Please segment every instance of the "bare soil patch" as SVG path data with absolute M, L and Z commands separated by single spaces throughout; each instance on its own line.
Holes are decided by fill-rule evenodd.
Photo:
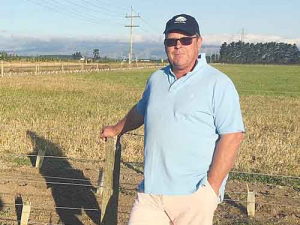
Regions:
M 0 225 L 16 224 L 15 221 L 20 219 L 21 211 L 21 206 L 17 205 L 27 201 L 31 202 L 31 207 L 30 222 L 40 224 L 70 224 L 74 225 L 79 224 L 99 224 L 101 201 L 101 197 L 97 192 L 98 169 L 103 165 L 94 163 L 78 162 L 63 160 L 56 164 L 57 159 L 45 159 L 43 166 L 40 170 L 30 165 L 18 166 L 14 163 L 8 163 L 1 159 L 0 166 L 0 208 Z M 225 197 L 225 201 L 218 206 L 215 217 L 214 224 L 251 224 L 255 225 L 266 224 L 287 224 L 292 225 L 300 224 L 300 193 L 297 189 L 287 186 L 282 186 L 257 182 L 251 183 L 243 181 L 229 180 Z M 137 185 L 142 180 L 143 176 L 139 168 L 132 164 L 122 163 L 121 168 L 120 184 L 119 207 L 119 224 L 126 224 L 128 220 L 131 207 L 135 198 Z M 256 192 L 256 214 L 254 218 L 247 217 L 246 203 L 247 193 L 246 184 Z

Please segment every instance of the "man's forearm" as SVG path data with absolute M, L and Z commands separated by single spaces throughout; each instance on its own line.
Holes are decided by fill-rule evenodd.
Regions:
M 208 173 L 208 180 L 210 184 L 214 190 L 217 194 L 219 193 L 219 189 L 224 179 L 229 172 L 230 170 L 233 166 L 237 155 L 238 149 L 243 139 L 243 133 L 233 133 L 231 134 L 226 134 L 221 136 L 221 138 L 218 143 L 214 155 L 212 163 L 210 169 Z
M 137 109 L 137 105 L 135 105 L 122 120 L 118 122 L 115 126 L 116 129 L 118 134 L 123 134 L 127 132 L 138 128 L 143 125 L 144 121 L 144 117 L 138 113 Z

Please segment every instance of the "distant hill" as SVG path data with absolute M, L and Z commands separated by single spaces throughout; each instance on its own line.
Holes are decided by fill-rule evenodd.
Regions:
M 39 55 L 40 57 L 47 58 L 53 58 L 68 59 L 73 59 L 73 56 L 71 55 Z
M 53 57 L 57 56 L 61 57 L 64 56 L 68 59 L 74 52 L 80 52 L 84 56 L 92 57 L 94 49 L 100 49 L 100 57 L 105 57 L 117 59 L 123 59 L 128 58 L 129 48 L 129 43 L 125 42 L 111 41 L 84 40 L 62 39 L 41 40 L 29 39 L 25 40 L 19 39 L 16 43 L 10 44 L 9 49 L 0 49 L 0 50 L 11 51 L 19 55 L 29 56 L 42 56 Z M 165 59 L 166 57 L 163 43 L 153 42 L 140 42 L 133 44 L 133 50 L 134 54 L 133 58 L 144 59 Z M 210 45 L 203 45 L 201 52 L 205 52 L 208 55 L 218 53 L 220 46 Z

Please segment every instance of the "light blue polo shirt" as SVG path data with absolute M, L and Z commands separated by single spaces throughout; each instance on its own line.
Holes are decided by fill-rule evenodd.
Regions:
M 144 93 L 137 105 L 138 112 L 144 116 L 144 179 L 139 187 L 139 191 L 150 194 L 167 195 L 183 195 L 190 194 L 196 191 L 200 185 L 204 185 L 207 181 L 207 175 L 216 145 L 221 134 L 240 132 L 244 132 L 244 127 L 241 114 L 238 94 L 231 80 L 224 74 L 206 63 L 205 57 L 203 54 L 200 60 L 198 58 L 197 64 L 193 70 L 178 80 L 169 66 L 161 69 L 153 73 L 148 80 Z M 224 190 L 226 179 L 225 179 L 220 190 L 220 197 L 223 198 Z

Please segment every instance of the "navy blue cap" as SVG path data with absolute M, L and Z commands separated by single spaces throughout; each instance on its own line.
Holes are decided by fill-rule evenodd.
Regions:
M 200 35 L 199 26 L 195 18 L 189 15 L 185 14 L 181 14 L 175 16 L 166 23 L 166 27 L 164 33 L 165 34 L 169 33 L 171 31 L 175 31 L 175 30 L 184 32 L 190 35 L 195 35 L 196 33 Z

